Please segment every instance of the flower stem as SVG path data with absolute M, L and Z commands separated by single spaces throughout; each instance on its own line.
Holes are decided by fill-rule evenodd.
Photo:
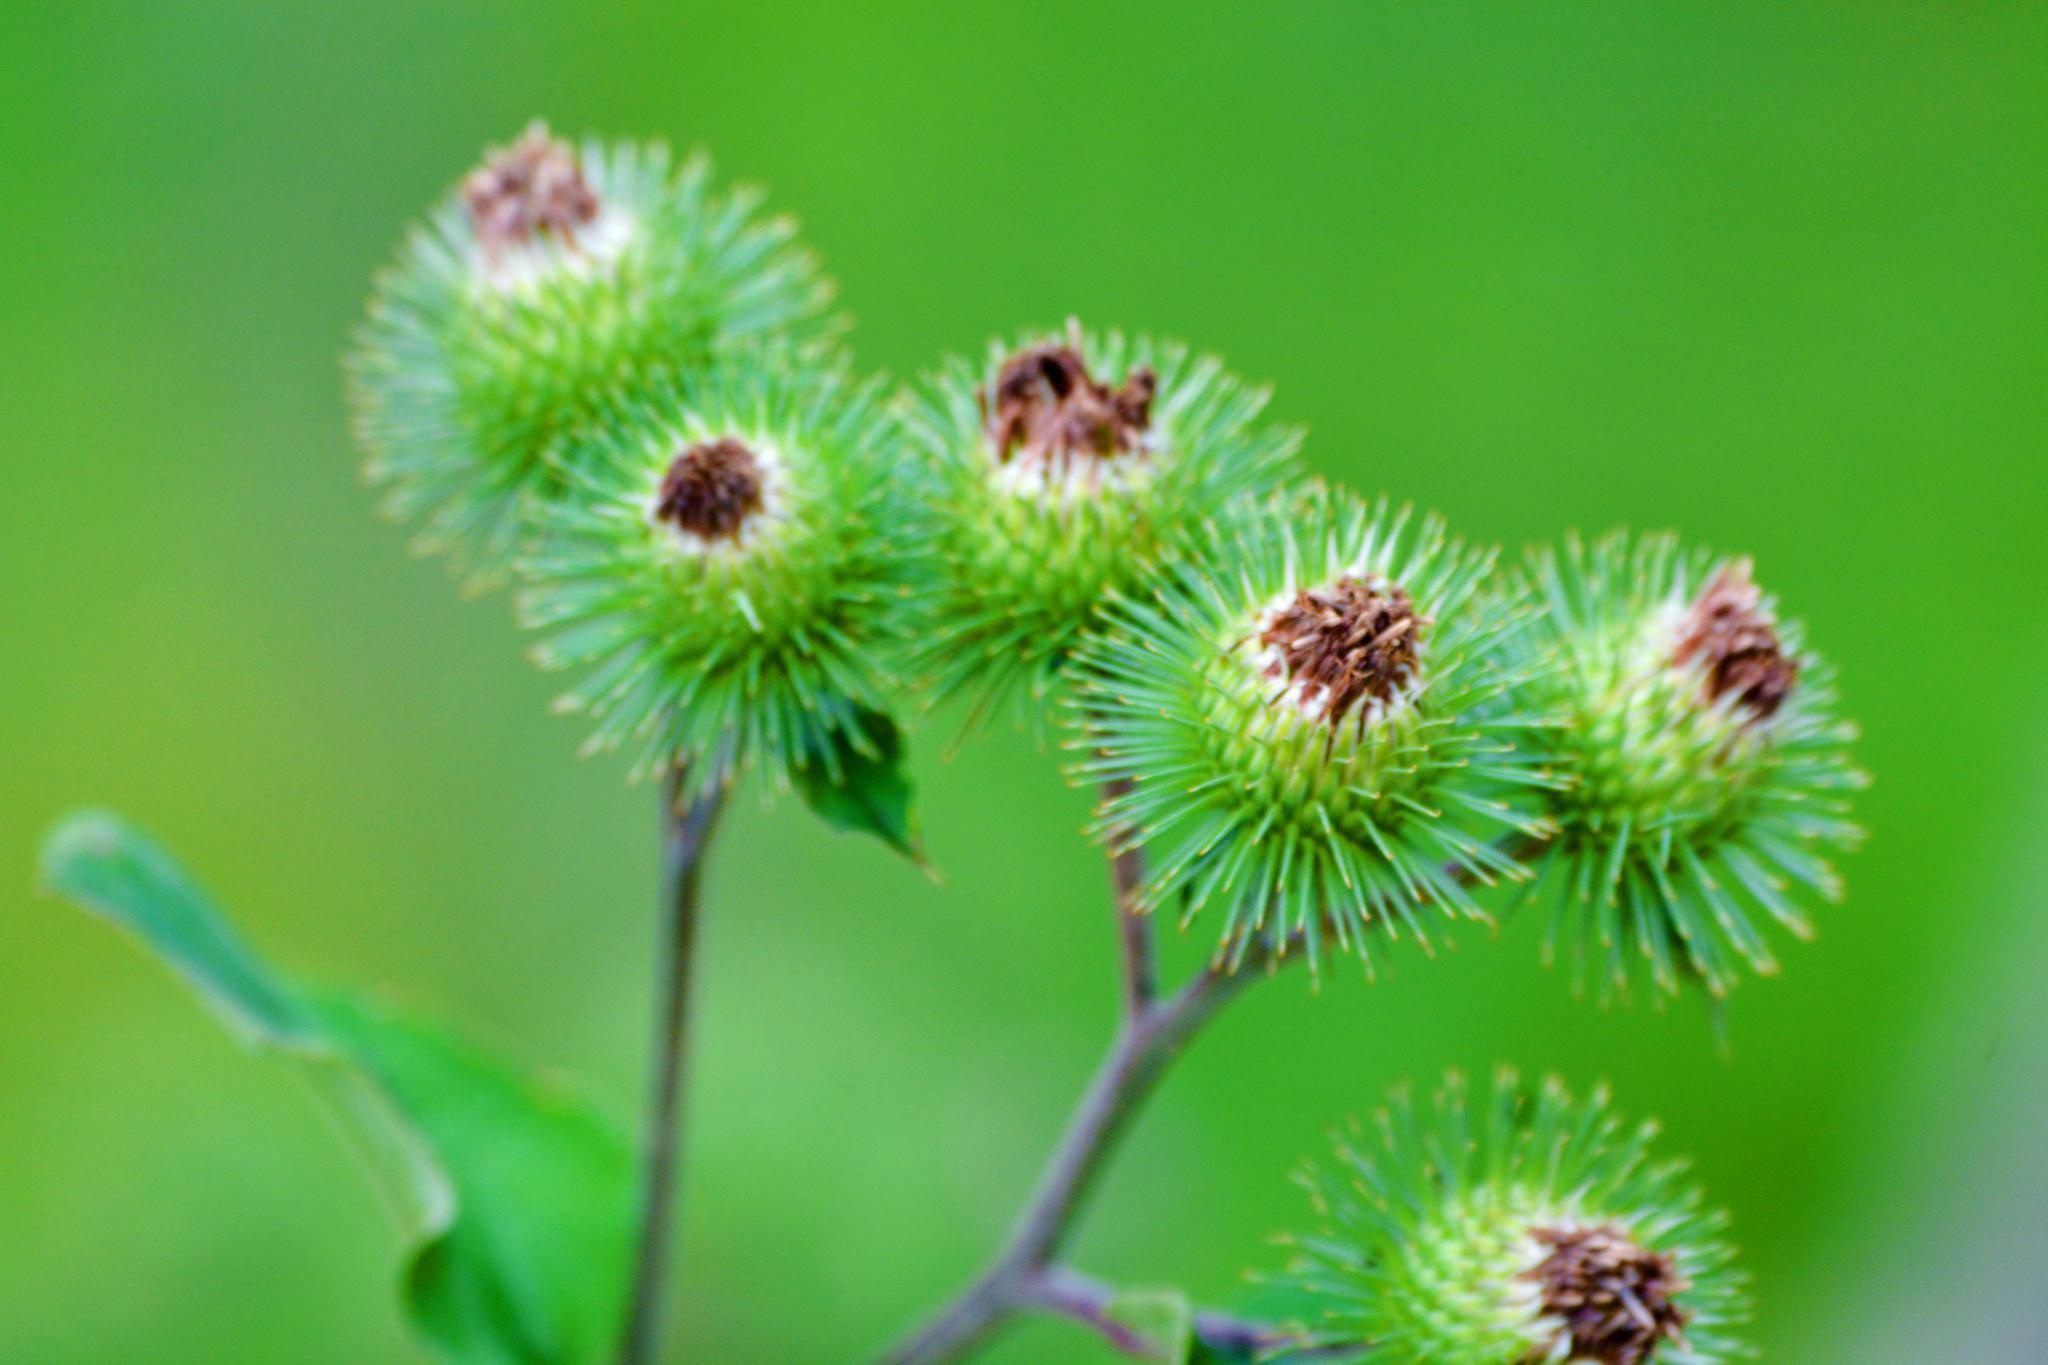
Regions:
M 1301 954 L 1259 944 L 1234 971 L 1213 965 L 1168 1000 L 1150 1003 L 1127 1019 L 1077 1107 L 999 1257 L 969 1289 L 919 1331 L 883 1358 L 890 1365 L 931 1365 L 959 1359 L 985 1339 L 1018 1309 L 1033 1306 L 1033 1295 L 1067 1235 L 1076 1214 L 1128 1126 L 1188 1040 L 1225 1004 L 1272 965 Z
M 1137 895 L 1145 880 L 1145 856 L 1142 848 L 1134 841 L 1120 842 L 1110 858 L 1114 898 L 1113 909 L 1118 922 L 1126 1018 L 1137 1018 L 1152 1004 L 1156 991 L 1156 960 L 1151 916 L 1138 911 Z M 1103 806 L 1107 807 L 1132 790 L 1131 780 L 1119 778 L 1106 781 L 1102 790 Z
M 619 1365 L 647 1365 L 658 1356 L 668 1251 L 674 1224 L 691 984 L 697 942 L 699 886 L 704 855 L 724 802 L 725 783 L 719 780 L 690 797 L 686 772 L 679 767 L 671 774 L 663 793 L 662 952 L 650 1065 L 649 1100 L 644 1137 L 638 1234 L 618 1355 Z
M 1084 1094 L 1001 1253 L 977 1280 L 915 1333 L 882 1357 L 883 1365 L 939 1365 L 964 1358 L 1018 1312 L 1032 1308 L 1087 1320 L 1127 1353 L 1141 1354 L 1150 1348 L 1141 1340 L 1126 1346 L 1127 1331 L 1099 1314 L 1090 1319 L 1071 1295 L 1049 1302 L 1047 1286 L 1072 1290 L 1081 1278 L 1054 1262 L 1070 1227 L 1118 1142 L 1180 1051 L 1210 1018 L 1249 984 L 1306 955 L 1307 932 L 1298 929 L 1282 941 L 1266 935 L 1251 940 L 1237 960 L 1219 957 L 1177 993 L 1161 1001 L 1154 996 L 1154 960 L 1149 923 L 1134 931 L 1129 897 L 1143 879 L 1142 853 L 1118 853 L 1113 868 L 1122 938 L 1127 1013 L 1113 1043 Z M 1511 837 L 1499 851 L 1519 861 L 1541 844 L 1540 834 Z M 1442 869 L 1446 879 L 1465 885 L 1476 879 L 1470 866 L 1456 861 Z
M 1121 1353 L 1137 1359 L 1166 1360 L 1161 1345 L 1113 1318 L 1112 1308 L 1120 1293 L 1116 1287 L 1065 1266 L 1048 1266 L 1027 1284 L 1022 1302 L 1027 1308 L 1070 1319 L 1091 1329 Z M 1209 1310 L 1197 1309 L 1192 1324 L 1195 1337 L 1212 1351 L 1251 1360 L 1271 1351 L 1296 1345 L 1294 1335 L 1269 1323 Z M 1297 1346 L 1286 1355 L 1291 1362 L 1319 1359 L 1329 1348 Z

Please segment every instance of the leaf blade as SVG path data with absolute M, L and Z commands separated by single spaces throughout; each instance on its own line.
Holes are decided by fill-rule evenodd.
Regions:
M 267 1044 L 290 1050 L 322 1050 L 319 1027 L 292 986 L 264 963 L 224 918 L 207 895 L 174 859 L 112 812 L 94 809 L 76 812 L 62 819 L 45 838 L 38 870 L 41 887 L 131 931 L 179 974 L 246 1044 Z
M 410 1244 L 403 1279 L 406 1310 L 417 1331 L 443 1356 L 462 1365 L 596 1365 L 612 1348 L 630 1243 L 631 1151 L 615 1130 L 567 1096 L 521 1076 L 435 1025 L 350 992 L 309 990 L 258 955 L 186 871 L 147 835 L 108 811 L 84 811 L 61 820 L 45 840 L 40 877 L 45 889 L 130 930 L 179 975 L 245 1044 L 277 1052 L 296 1064 L 353 1139 L 395 1203 Z
M 923 848 L 913 786 L 905 770 L 901 731 L 890 715 L 862 708 L 855 718 L 865 745 L 837 735 L 832 753 L 812 755 L 809 761 L 792 771 L 793 782 L 808 806 L 835 831 L 870 834 L 929 873 L 931 869 Z
M 1107 1319 L 1139 1335 L 1170 1365 L 1191 1365 L 1196 1347 L 1193 1308 L 1187 1294 L 1175 1289 L 1132 1289 L 1118 1293 L 1103 1312 Z

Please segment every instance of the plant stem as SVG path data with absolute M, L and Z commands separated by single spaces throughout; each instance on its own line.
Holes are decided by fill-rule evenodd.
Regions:
M 1211 967 L 1169 1000 L 1150 1006 L 1124 1026 L 1082 1099 L 1016 1226 L 1003 1262 L 1022 1270 L 1038 1270 L 1051 1260 L 1110 1153 L 1181 1048 L 1215 1012 L 1259 976 L 1268 959 L 1262 954 L 1249 959 L 1236 973 Z
M 1069 1295 L 1056 1304 L 1046 1300 L 1047 1285 L 1072 1291 L 1082 1280 L 1053 1261 L 1085 1199 L 1118 1142 L 1179 1051 L 1217 1011 L 1248 985 L 1305 954 L 1307 934 L 1299 929 L 1283 940 L 1255 938 L 1235 963 L 1218 959 L 1167 1001 L 1155 999 L 1153 948 L 1149 924 L 1133 925 L 1147 917 L 1130 914 L 1130 898 L 1144 876 L 1141 850 L 1117 854 L 1113 865 L 1124 965 L 1126 1014 L 1119 1033 L 1082 1098 L 1000 1255 L 970 1287 L 882 1359 L 884 1365 L 938 1365 L 964 1357 L 1019 1311 L 1037 1307 L 1088 1320 L 1129 1354 L 1126 1330 L 1104 1318 L 1099 1323 L 1075 1310 L 1080 1301 Z M 1533 832 L 1514 835 L 1499 847 L 1504 856 L 1521 861 L 1542 845 L 1543 835 Z M 1443 868 L 1444 877 L 1462 885 L 1480 879 L 1471 866 L 1455 861 Z M 1105 784 L 1105 800 L 1119 793 L 1114 784 Z
M 1214 1013 L 1276 962 L 1298 956 L 1291 941 L 1285 955 L 1261 942 L 1233 972 L 1213 965 L 1167 1001 L 1150 1003 L 1126 1020 L 1077 1107 L 998 1259 L 961 1297 L 883 1359 L 890 1365 L 929 1365 L 957 1359 L 986 1338 L 1017 1309 L 1031 1305 L 1031 1294 L 1067 1235 L 1074 1218 L 1119 1140 L 1182 1047 Z
M 1133 841 L 1124 844 L 1120 837 L 1117 850 L 1111 854 L 1111 870 L 1114 895 L 1113 909 L 1118 923 L 1126 1018 L 1137 1018 L 1151 1005 L 1156 993 L 1156 963 L 1151 915 L 1138 912 L 1136 895 L 1146 879 L 1144 850 Z M 1117 778 L 1106 781 L 1101 792 L 1105 808 L 1132 789 L 1130 779 Z
M 1070 1319 L 1092 1329 L 1123 1354 L 1147 1360 L 1166 1359 L 1159 1344 L 1112 1318 L 1111 1309 L 1120 1292 L 1115 1287 L 1063 1265 L 1046 1267 L 1024 1287 L 1023 1306 Z M 1270 1324 L 1214 1311 L 1197 1309 L 1192 1324 L 1195 1337 L 1211 1350 L 1248 1358 L 1293 1344 L 1293 1335 Z M 1290 1361 L 1316 1360 L 1325 1348 L 1299 1347 L 1287 1355 Z
M 671 773 L 663 792 L 663 858 L 661 904 L 663 951 L 656 987 L 657 1007 L 650 1061 L 649 1099 L 644 1138 L 639 1227 L 618 1357 L 619 1365 L 647 1365 L 658 1357 L 668 1252 L 674 1222 L 691 985 L 697 940 L 699 886 L 704 855 L 723 805 L 725 788 L 722 777 L 694 797 L 688 796 L 688 774 L 679 767 Z

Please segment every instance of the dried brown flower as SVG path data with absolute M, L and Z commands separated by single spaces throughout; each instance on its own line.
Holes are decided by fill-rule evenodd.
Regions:
M 1751 562 L 1745 558 L 1722 567 L 1704 588 L 1682 622 L 1670 659 L 1674 666 L 1700 665 L 1706 673 L 1702 699 L 1710 704 L 1730 695 L 1757 720 L 1767 718 L 1779 709 L 1797 679 L 1798 663 L 1784 653 L 1773 620 L 1761 608 L 1761 590 L 1753 583 Z
M 1049 343 L 1021 351 L 1003 363 L 992 387 L 977 394 L 989 441 L 1002 463 L 1020 451 L 1049 465 L 1062 466 L 1078 456 L 1106 459 L 1141 448 L 1150 425 L 1157 380 L 1153 369 L 1141 365 L 1128 372 L 1121 387 L 1114 390 L 1092 377 L 1078 348 L 1074 344 Z
M 1664 1341 L 1680 1341 L 1689 1315 L 1673 1298 L 1691 1286 L 1678 1274 L 1672 1257 L 1645 1250 L 1614 1226 L 1606 1225 L 1591 1228 L 1535 1229 L 1534 1240 L 1551 1249 L 1542 1261 L 1523 1276 L 1540 1286 L 1543 1315 L 1562 1319 L 1571 1350 L 1564 1359 L 1611 1365 L 1644 1365 Z M 1531 1353 L 1530 1362 L 1555 1359 L 1547 1349 Z
M 759 462 L 753 451 L 738 439 L 727 437 L 688 446 L 674 459 L 661 484 L 653 513 L 655 520 L 671 524 L 706 541 L 737 537 L 746 520 L 763 507 L 763 485 Z
M 1431 620 L 1418 614 L 1405 588 L 1346 576 L 1329 589 L 1305 589 L 1272 614 L 1257 636 L 1259 644 L 1275 651 L 1278 657 L 1267 667 L 1268 675 L 1299 686 L 1301 703 L 1320 707 L 1320 716 L 1334 731 L 1352 709 L 1368 699 L 1387 705 L 1415 673 L 1421 633 Z
M 552 136 L 544 123 L 535 121 L 509 146 L 491 150 L 483 164 L 465 177 L 460 190 L 474 232 L 488 259 L 495 261 L 505 250 L 526 244 L 539 235 L 555 236 L 573 247 L 576 229 L 590 224 L 599 214 L 599 200 L 585 179 L 572 146 Z

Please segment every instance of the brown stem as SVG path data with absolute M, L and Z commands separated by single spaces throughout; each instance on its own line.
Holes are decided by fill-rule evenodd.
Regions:
M 688 795 L 687 774 L 678 767 L 666 782 L 663 798 L 664 843 L 662 889 L 663 957 L 656 988 L 658 999 L 650 1065 L 650 1093 L 644 1138 L 639 1227 L 618 1354 L 619 1365 L 647 1365 L 658 1357 L 669 1242 L 673 1232 L 687 1047 L 690 990 L 697 940 L 699 887 L 704 855 L 724 802 L 723 776 L 693 798 Z

